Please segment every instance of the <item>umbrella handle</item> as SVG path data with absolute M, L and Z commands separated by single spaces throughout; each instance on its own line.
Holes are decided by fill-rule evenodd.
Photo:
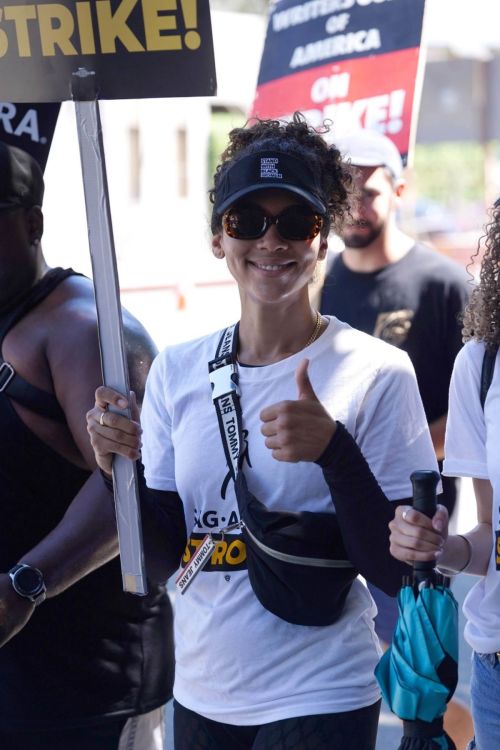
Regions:
M 430 470 L 420 470 L 412 473 L 410 479 L 412 483 L 413 493 L 413 507 L 431 519 L 436 511 L 437 502 L 436 495 L 436 489 L 439 479 L 439 475 L 436 471 Z M 414 576 L 417 583 L 427 579 L 430 572 L 434 569 L 435 561 L 431 560 L 429 561 L 415 561 L 413 564 Z

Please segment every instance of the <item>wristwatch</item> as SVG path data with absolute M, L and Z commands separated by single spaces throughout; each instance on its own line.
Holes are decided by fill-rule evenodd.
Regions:
M 44 581 L 42 572 L 38 569 L 28 564 L 21 563 L 16 565 L 10 569 L 8 573 L 14 589 L 18 595 L 29 600 L 36 605 L 40 604 L 46 597 L 46 587 Z

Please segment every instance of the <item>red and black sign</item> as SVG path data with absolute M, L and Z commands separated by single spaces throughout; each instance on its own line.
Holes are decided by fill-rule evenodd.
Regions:
M 271 11 L 252 114 L 261 117 L 287 117 L 297 110 L 301 110 L 316 127 L 327 120 L 333 121 L 333 134 L 360 127 L 379 130 L 392 138 L 403 155 L 407 154 L 411 139 L 412 114 L 414 106 L 425 0 L 278 0 Z

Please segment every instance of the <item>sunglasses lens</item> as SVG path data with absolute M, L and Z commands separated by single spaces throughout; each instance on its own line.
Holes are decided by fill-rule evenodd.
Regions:
M 315 213 L 310 209 L 304 206 L 292 206 L 281 213 L 277 220 L 277 225 L 278 231 L 284 239 L 295 240 L 301 240 L 312 239 L 318 235 L 323 225 L 323 219 L 319 214 Z
M 230 237 L 241 239 L 256 239 L 262 237 L 272 223 L 276 224 L 278 231 L 282 238 L 290 240 L 301 240 L 312 239 L 318 235 L 323 225 L 323 218 L 306 206 L 296 205 L 288 208 L 275 217 L 268 216 L 259 206 L 244 206 L 232 208 L 225 213 L 223 219 L 223 225 L 226 232 Z
M 266 215 L 262 210 L 257 207 L 241 207 L 231 209 L 224 214 L 223 221 L 225 231 L 231 237 L 239 239 L 255 239 L 260 237 L 265 233 L 267 226 Z

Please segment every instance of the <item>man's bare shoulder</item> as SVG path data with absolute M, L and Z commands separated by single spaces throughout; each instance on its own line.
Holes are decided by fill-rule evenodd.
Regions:
M 91 323 L 95 326 L 97 321 L 95 302 L 92 281 L 86 277 L 75 275 L 65 279 L 48 295 L 40 306 L 33 311 L 42 317 L 48 319 L 52 325 L 58 326 L 62 324 L 83 325 Z
M 47 305 L 45 312 L 49 333 L 49 345 L 62 348 L 73 347 L 77 338 L 82 347 L 91 352 L 98 345 L 97 324 L 97 314 L 92 281 L 84 276 L 71 276 L 59 285 L 46 301 Z M 152 362 L 157 353 L 157 347 L 142 323 L 126 309 L 122 309 L 123 330 L 131 387 L 137 394 L 139 401 L 141 401 L 146 377 Z
M 45 301 L 41 314 L 50 318 L 53 325 L 67 327 L 72 324 L 81 327 L 90 326 L 95 332 L 97 323 L 97 312 L 92 281 L 86 276 L 75 275 L 67 278 L 57 287 Z M 125 336 L 136 346 L 140 344 L 156 354 L 156 347 L 149 334 L 140 321 L 125 309 L 121 309 Z

